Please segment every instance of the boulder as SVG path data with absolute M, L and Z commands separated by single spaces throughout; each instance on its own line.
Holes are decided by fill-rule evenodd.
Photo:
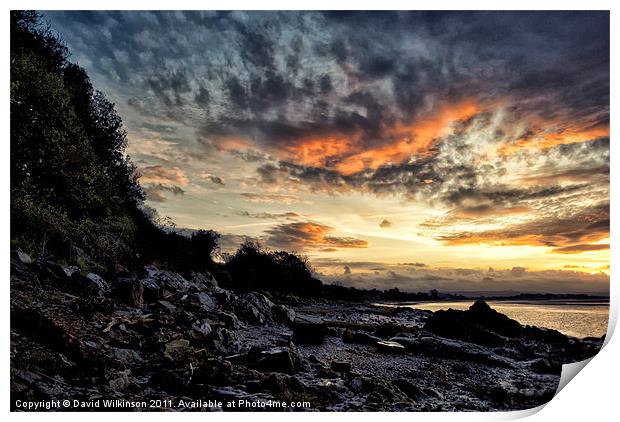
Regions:
M 292 325 L 294 337 L 298 343 L 307 344 L 321 344 L 324 342 L 326 333 L 326 327 L 322 319 L 313 316 L 305 315 L 297 315 L 294 320 Z
M 505 338 L 517 338 L 522 336 L 523 330 L 521 324 L 494 310 L 483 300 L 479 298 L 466 312 L 452 309 L 436 311 L 426 322 L 424 329 L 440 336 L 487 346 L 501 346 L 505 344 Z

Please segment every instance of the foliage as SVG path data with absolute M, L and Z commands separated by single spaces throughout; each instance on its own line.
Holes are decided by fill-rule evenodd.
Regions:
M 247 241 L 226 261 L 226 268 L 232 278 L 234 288 L 241 291 L 264 290 L 279 292 L 288 292 L 304 296 L 316 296 L 320 294 L 322 283 L 317 279 L 312 277 L 312 272 L 306 257 L 283 251 L 272 251 L 264 250 L 258 242 Z
M 11 73 L 10 96 L 11 142 L 11 236 L 41 258 L 49 254 L 72 259 L 76 254 L 105 266 L 131 259 L 130 242 L 137 229 L 131 215 L 143 198 L 133 164 L 125 155 L 126 139 L 121 120 L 116 113 L 114 107 L 103 94 L 94 90 L 84 70 L 68 61 L 68 50 L 41 22 L 36 12 L 12 11 L 11 16 Z

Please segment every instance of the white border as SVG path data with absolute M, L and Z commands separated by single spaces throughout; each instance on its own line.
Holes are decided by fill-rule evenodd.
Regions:
M 618 104 L 618 90 L 613 77 L 618 68 L 617 44 L 620 20 L 618 16 L 619 2 L 599 0 L 580 1 L 570 0 L 559 1 L 539 0 L 504 1 L 480 0 L 458 1 L 454 0 L 412 1 L 401 1 L 385 0 L 380 2 L 319 0 L 290 2 L 265 0 L 254 2 L 243 0 L 230 0 L 224 3 L 219 2 L 180 0 L 169 2 L 158 0 L 147 1 L 93 0 L 89 2 L 69 0 L 51 2 L 38 0 L 15 1 L 8 0 L 3 18 L 2 55 L 6 61 L 1 71 L 4 82 L 4 99 L 1 103 L 4 139 L 0 146 L 0 155 L 4 161 L 0 169 L 3 199 L 1 232 L 4 240 L 0 245 L 0 263 L 5 284 L 2 290 L 3 318 L 0 318 L 5 344 L 0 350 L 0 359 L 5 365 L 3 384 L 2 406 L 5 412 L 9 413 L 9 314 L 9 267 L 8 263 L 9 249 L 9 101 L 9 40 L 8 9 L 65 10 L 100 9 L 164 10 L 168 9 L 189 10 L 201 9 L 292 10 L 356 9 L 375 10 L 442 10 L 611 10 L 611 94 L 611 105 L 612 115 Z M 587 365 L 587 369 L 581 373 L 562 390 L 548 405 L 528 411 L 501 413 L 391 413 L 386 416 L 395 421 L 416 418 L 427 420 L 494 420 L 515 419 L 533 414 L 533 420 L 608 420 L 618 414 L 617 381 L 619 372 L 620 342 L 611 336 L 617 320 L 619 295 L 615 280 L 615 265 L 612 266 L 610 322 L 606 347 Z M 613 237 L 618 231 L 618 222 L 615 218 L 617 207 L 618 184 L 614 182 L 619 176 L 617 149 L 611 142 L 611 188 L 612 208 L 611 231 Z M 288 420 L 293 417 L 300 421 L 314 418 L 313 414 L 278 414 L 254 413 L 248 416 L 262 420 Z M 323 413 L 320 417 L 329 420 L 353 418 L 363 421 L 375 420 L 378 415 L 371 413 L 342 414 L 336 413 Z M 189 413 L 182 415 L 175 413 L 181 417 L 195 420 L 209 418 L 228 420 L 243 417 L 239 414 L 213 414 Z M 82 420 L 85 415 L 78 413 L 47 413 L 44 417 L 50 421 Z M 153 421 L 168 419 L 173 415 L 169 413 L 135 414 L 131 417 Z M 9 417 L 21 420 L 31 420 L 42 415 L 31 413 L 11 413 Z M 87 417 L 95 422 L 109 418 L 107 413 L 95 413 Z M 611 262 L 620 262 L 618 250 L 612 241 Z M 612 117 L 611 123 L 611 139 L 618 139 L 618 128 Z

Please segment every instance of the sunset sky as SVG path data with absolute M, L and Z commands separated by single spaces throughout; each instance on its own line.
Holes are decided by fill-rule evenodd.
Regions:
M 246 238 L 257 239 L 267 247 L 305 253 L 323 281 L 365 287 L 464 292 L 497 291 L 607 293 L 609 283 L 609 12 L 417 12 L 403 13 L 233 12 L 46 12 L 45 17 L 66 43 L 74 61 L 86 69 L 95 85 L 115 103 L 128 131 L 128 152 L 140 170 L 148 205 L 183 228 L 210 228 L 222 233 L 221 248 L 231 250 Z

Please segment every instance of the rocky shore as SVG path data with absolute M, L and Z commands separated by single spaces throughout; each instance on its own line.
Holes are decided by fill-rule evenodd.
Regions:
M 259 292 L 237 293 L 221 288 L 209 273 L 193 273 L 186 276 L 149 266 L 139 273 L 122 272 L 105 277 L 56 263 L 35 261 L 16 249 L 11 256 L 11 405 L 14 410 L 28 410 L 23 403 L 37 403 L 52 410 L 181 410 L 460 411 L 514 410 L 535 407 L 551 399 L 557 387 L 562 364 L 581 360 L 596 354 L 604 339 L 574 339 L 552 330 L 523 326 L 490 308 L 483 300 L 476 301 L 468 311 L 424 311 L 370 304 L 281 297 Z M 49 406 L 53 400 L 69 400 L 70 405 Z

